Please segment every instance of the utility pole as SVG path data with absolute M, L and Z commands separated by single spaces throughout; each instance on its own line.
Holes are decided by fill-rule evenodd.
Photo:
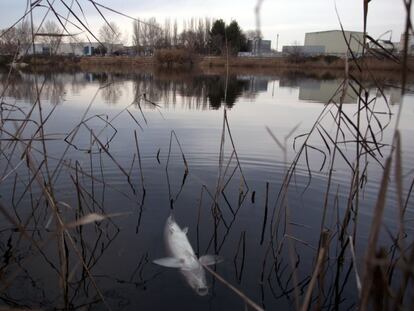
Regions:
M 276 47 L 276 51 L 278 51 L 278 44 L 279 38 L 279 34 L 277 34 Z

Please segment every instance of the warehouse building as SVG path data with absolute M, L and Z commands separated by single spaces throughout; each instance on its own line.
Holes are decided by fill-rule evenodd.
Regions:
M 74 56 L 88 56 L 95 55 L 97 52 L 99 55 L 99 49 L 102 49 L 102 44 L 111 53 L 123 50 L 123 44 L 112 44 L 93 42 L 78 42 L 70 43 L 62 42 L 54 47 L 48 43 L 35 43 L 34 46 L 30 46 L 27 54 L 57 55 Z
M 100 47 L 100 43 L 94 42 L 93 43 L 87 42 L 67 43 L 63 42 L 57 45 L 59 46 L 53 48 L 50 43 L 35 43 L 34 46 L 30 46 L 29 51 L 28 49 L 28 54 L 39 54 L 48 55 L 52 54 L 61 55 L 67 55 L 80 56 L 93 55 L 95 50 Z
M 407 49 L 408 55 L 414 55 L 414 36 L 413 34 L 409 34 L 408 39 L 408 51 Z M 404 32 L 401 36 L 400 42 L 399 45 L 399 51 L 402 52 L 404 51 L 405 41 L 405 35 Z
M 361 55 L 363 48 L 364 36 L 363 32 L 346 31 L 338 30 L 332 30 L 328 31 L 312 32 L 305 34 L 305 46 L 324 46 L 325 49 L 324 54 L 329 55 L 341 56 L 345 56 L 348 52 L 348 46 L 346 42 L 347 41 L 352 52 L 356 55 Z

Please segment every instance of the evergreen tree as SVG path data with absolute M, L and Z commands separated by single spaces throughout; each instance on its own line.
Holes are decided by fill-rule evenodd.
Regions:
M 210 34 L 210 41 L 209 43 L 210 47 L 210 51 L 214 54 L 220 54 L 223 52 L 225 45 L 225 34 L 226 36 L 225 29 L 225 24 L 223 20 L 219 19 L 214 22 L 211 29 Z
M 240 51 L 246 50 L 247 47 L 246 38 L 242 31 L 241 30 L 237 22 L 238 21 L 233 21 L 225 28 L 227 41 L 228 42 L 229 52 L 232 54 L 236 54 Z
M 227 27 L 223 20 L 219 19 L 214 22 L 211 29 L 210 34 L 210 42 L 209 40 L 210 51 L 214 54 L 218 55 L 226 53 L 226 46 L 228 49 L 229 54 L 236 54 L 240 51 L 247 51 L 247 42 L 246 37 L 243 33 L 238 24 L 237 21 L 232 21 Z

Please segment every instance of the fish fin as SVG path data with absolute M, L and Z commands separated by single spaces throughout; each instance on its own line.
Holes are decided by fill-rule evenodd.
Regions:
M 153 260 L 153 264 L 154 263 L 161 266 L 173 268 L 182 268 L 184 264 L 184 260 L 182 259 L 177 258 L 173 257 L 163 257 L 165 258 L 161 258 Z
M 184 227 L 182 230 L 184 233 L 185 234 L 189 233 L 188 232 L 188 227 Z
M 199 258 L 199 262 L 203 265 L 213 265 L 224 261 L 225 260 L 221 257 L 216 255 L 204 255 Z
M 168 216 L 167 221 L 174 222 L 175 222 L 175 219 L 172 211 L 171 210 L 169 217 Z

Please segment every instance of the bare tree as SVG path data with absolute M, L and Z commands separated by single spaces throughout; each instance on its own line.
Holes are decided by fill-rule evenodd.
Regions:
M 163 32 L 160 26 L 157 22 L 155 18 L 156 17 L 153 17 L 147 20 L 147 30 L 146 32 L 147 36 L 147 40 L 150 46 L 150 47 L 155 48 L 162 47 L 163 36 Z
M 28 21 L 24 21 L 18 25 L 16 30 L 17 30 L 18 41 L 20 49 L 20 53 L 27 53 L 32 44 L 32 33 L 30 24 Z
M 7 55 L 12 55 L 19 51 L 18 50 L 17 33 L 16 28 L 13 28 L 9 29 L 5 29 L 0 32 L 3 34 L 0 38 L 0 54 Z
M 20 23 L 15 27 L 12 28 L 7 31 L 6 28 L 0 32 L 5 34 L 0 38 L 0 54 L 14 54 L 17 52 L 20 54 L 25 54 L 30 47 L 32 42 L 32 35 L 29 23 L 26 21 Z
M 204 31 L 205 26 L 204 21 L 201 19 L 199 19 L 196 31 L 196 48 L 199 53 L 204 53 L 205 49 L 205 39 L 204 34 L 205 36 L 205 29 Z
M 198 53 L 202 54 L 207 52 L 210 34 L 210 28 L 211 23 L 210 19 L 206 18 L 205 19 L 192 17 L 192 18 L 188 20 L 183 23 L 184 26 L 182 31 L 179 36 L 180 40 L 180 44 L 186 48 Z
M 41 42 L 45 43 L 47 46 L 50 55 L 56 54 L 60 43 L 61 41 L 61 30 L 59 26 L 58 26 L 56 22 L 49 20 L 48 20 L 42 28 L 39 34 L 37 34 L 41 36 Z
M 116 45 L 121 44 L 123 41 L 122 37 L 122 33 L 120 29 L 117 25 L 117 24 L 113 22 L 109 22 L 109 24 L 104 24 L 99 30 L 99 38 L 105 46 L 107 50 L 107 52 L 111 54 L 114 52 Z
M 133 23 L 133 27 L 132 42 L 135 49 L 136 54 L 140 54 L 142 45 L 141 28 L 140 22 L 137 20 L 136 19 Z
M 171 37 L 171 23 L 169 18 L 166 18 L 164 22 L 164 31 L 163 29 L 164 37 L 164 47 L 168 48 L 171 47 L 172 40 Z
M 180 35 L 180 40 L 182 45 L 186 48 L 190 50 L 195 52 L 197 49 L 197 33 L 193 30 L 189 29 L 187 30 L 183 30 Z
M 170 47 L 172 43 L 171 32 L 171 27 L 170 20 L 166 19 L 164 23 L 165 27 L 164 29 L 160 26 L 154 17 L 153 17 L 141 22 L 135 21 L 133 25 L 133 33 L 132 40 L 134 45 L 136 49 L 139 54 L 152 54 L 156 48 L 161 48 Z
M 205 53 L 209 53 L 209 45 L 210 35 L 211 23 L 211 19 L 209 18 L 205 18 L 204 24 L 205 22 L 204 32 L 205 30 L 204 38 L 205 42 L 204 42 L 206 49 Z
M 175 18 L 173 28 L 173 37 L 172 42 L 173 40 L 173 46 L 177 46 L 178 44 L 178 32 L 177 21 Z

